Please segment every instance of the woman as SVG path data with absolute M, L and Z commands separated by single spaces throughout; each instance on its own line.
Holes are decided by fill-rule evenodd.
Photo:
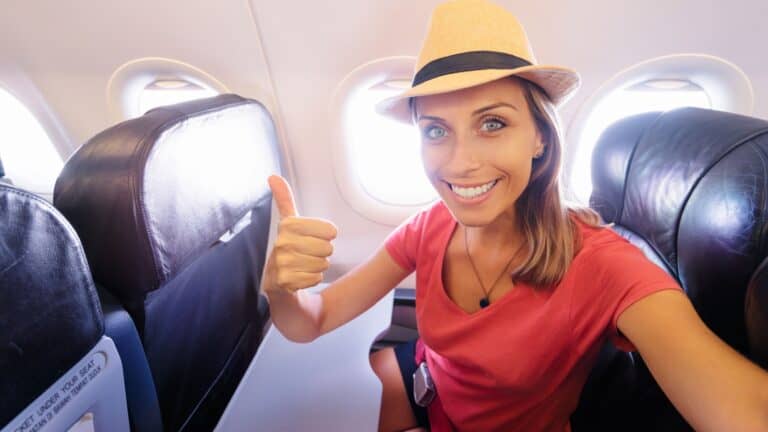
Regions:
M 484 0 L 457 0 L 436 8 L 418 62 L 412 88 L 382 105 L 382 112 L 404 121 L 413 121 L 421 131 L 424 169 L 442 200 L 402 224 L 372 257 L 317 295 L 301 290 L 321 282 L 337 229 L 326 221 L 297 217 L 288 185 L 278 176 L 269 180 L 281 217 L 278 237 L 268 264 L 265 284 L 274 323 L 288 339 L 307 342 L 343 324 L 370 307 L 411 272 L 417 270 L 417 317 L 421 339 L 416 343 L 379 351 L 370 360 L 384 387 L 379 429 L 388 431 L 430 426 L 432 430 L 564 431 L 606 333 L 624 350 L 637 349 L 669 398 L 694 428 L 705 430 L 768 430 L 768 375 L 727 346 L 705 327 L 675 281 L 643 257 L 642 253 L 607 228 L 599 227 L 596 215 L 587 209 L 567 209 L 561 201 L 558 180 L 561 145 L 554 105 L 565 100 L 578 85 L 578 75 L 566 68 L 536 65 L 522 27 L 511 14 Z M 413 398 L 411 377 L 421 361 L 427 365 L 438 393 L 425 412 Z

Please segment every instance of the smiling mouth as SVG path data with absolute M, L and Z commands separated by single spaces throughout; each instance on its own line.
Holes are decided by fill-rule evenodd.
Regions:
M 478 198 L 486 194 L 498 183 L 499 179 L 495 179 L 487 183 L 476 186 L 468 187 L 459 186 L 451 183 L 447 183 L 452 191 L 453 192 L 460 197 L 466 199 L 473 199 Z

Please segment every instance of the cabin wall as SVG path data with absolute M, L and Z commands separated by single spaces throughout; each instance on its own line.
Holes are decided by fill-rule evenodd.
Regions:
M 27 104 L 47 106 L 50 111 L 49 130 L 60 130 L 56 143 L 64 157 L 88 138 L 111 125 L 107 87 L 110 77 L 123 63 L 142 57 L 164 57 L 188 63 L 214 76 L 233 92 L 262 100 L 276 118 L 285 144 L 290 148 L 298 206 L 302 214 L 330 219 L 340 227 L 331 276 L 344 272 L 377 247 L 392 227 L 374 223 L 354 211 L 343 199 L 336 185 L 332 161 L 332 142 L 337 124 L 331 102 L 335 88 L 353 68 L 378 58 L 416 54 L 432 7 L 440 2 L 435 0 L 336 0 L 329 2 L 302 0 L 259 0 L 94 2 L 81 0 L 36 2 L 5 0 L 0 18 L 0 85 L 6 86 Z M 677 53 L 707 53 L 737 64 L 751 78 L 755 94 L 754 115 L 768 119 L 768 64 L 762 54 L 762 41 L 768 40 L 768 29 L 763 22 L 768 14 L 768 2 L 736 0 L 727 3 L 713 0 L 631 1 L 599 0 L 508 0 L 500 2 L 516 13 L 526 27 L 539 62 L 571 66 L 583 75 L 583 88 L 561 111 L 567 126 L 578 108 L 601 84 L 619 71 L 648 58 Z M 36 115 L 46 110 L 32 107 Z
M 112 75 L 123 64 L 136 59 L 150 57 L 168 58 L 190 64 L 212 75 L 234 92 L 261 99 L 271 109 L 275 105 L 265 58 L 248 3 L 243 1 L 195 2 L 167 1 L 95 2 L 79 0 L 68 2 L 28 2 L 12 0 L 4 5 L 4 13 L 0 14 L 0 65 L 14 65 L 14 73 L 0 74 L 0 83 L 15 81 L 19 73 L 26 75 L 42 93 L 68 131 L 74 147 L 59 149 L 67 154 L 96 133 L 110 126 L 114 121 L 109 117 L 107 86 Z

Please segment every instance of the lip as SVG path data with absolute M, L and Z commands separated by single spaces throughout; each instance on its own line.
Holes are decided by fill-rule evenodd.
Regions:
M 492 180 L 478 183 L 467 184 L 453 183 L 444 180 L 447 191 L 453 199 L 455 201 L 462 204 L 473 205 L 480 204 L 489 198 L 501 180 L 501 178 L 497 178 Z M 496 182 L 490 190 L 480 196 L 473 198 L 466 198 L 459 195 L 452 190 L 451 185 L 465 188 L 481 186 L 494 181 Z
M 470 184 L 464 184 L 451 182 L 445 181 L 450 185 L 457 186 L 462 188 L 466 188 L 477 187 L 499 180 L 500 179 L 494 179 L 492 180 L 478 183 Z

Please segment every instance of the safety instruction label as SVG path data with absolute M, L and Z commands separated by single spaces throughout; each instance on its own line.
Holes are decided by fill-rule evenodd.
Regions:
M 104 353 L 98 352 L 85 362 L 81 362 L 76 369 L 69 371 L 67 375 L 57 382 L 48 392 L 42 400 L 38 400 L 26 410 L 27 416 L 19 420 L 20 422 L 16 428 L 10 430 L 14 432 L 38 432 L 49 423 L 80 393 L 104 370 L 106 363 L 106 357 Z

